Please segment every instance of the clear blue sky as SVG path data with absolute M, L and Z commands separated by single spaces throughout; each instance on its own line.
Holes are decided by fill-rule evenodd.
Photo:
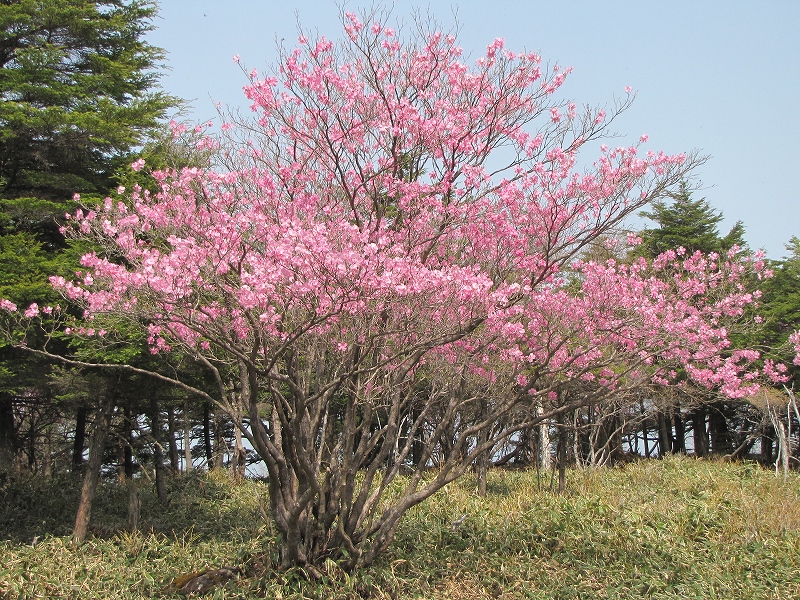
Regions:
M 455 9 L 461 26 L 460 45 L 476 57 L 496 36 L 505 38 L 508 49 L 538 51 L 547 62 L 575 67 L 562 90 L 579 104 L 607 104 L 629 84 L 638 93 L 634 105 L 614 127 L 629 143 L 645 132 L 651 137 L 647 148 L 672 152 L 698 150 L 712 158 L 696 172 L 702 189 L 695 193 L 724 213 L 723 234 L 739 219 L 745 223 L 746 237 L 752 248 L 764 248 L 770 258 L 780 258 L 790 237 L 800 233 L 800 0 L 671 0 L 665 3 L 646 0 L 549 1 L 533 0 L 479 0 L 413 2 L 394 1 L 394 16 L 407 20 L 414 7 L 424 7 L 446 27 L 453 25 Z M 333 1 L 227 0 L 161 0 L 160 16 L 148 40 L 167 51 L 170 70 L 162 79 L 164 90 L 192 102 L 189 118 L 201 121 L 216 117 L 215 104 L 247 107 L 241 89 L 247 79 L 231 58 L 238 54 L 247 69 L 263 69 L 274 61 L 277 38 L 292 47 L 296 39 L 298 19 L 305 29 L 315 29 L 330 38 L 340 36 L 339 10 Z M 367 2 L 350 2 L 346 8 L 355 12 Z

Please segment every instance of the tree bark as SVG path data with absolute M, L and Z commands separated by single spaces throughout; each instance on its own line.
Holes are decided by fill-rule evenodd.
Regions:
M 682 417 L 680 405 L 679 404 L 674 407 L 673 412 L 674 433 L 672 449 L 674 453 L 686 453 L 685 439 L 686 435 L 685 430 L 685 423 Z
M 231 469 L 234 475 L 235 480 L 240 481 L 244 479 L 246 467 L 246 452 L 242 440 L 242 436 L 238 426 L 234 426 L 235 442 L 234 450 L 231 462 Z
M 773 452 L 774 447 L 775 431 L 773 425 L 764 425 L 765 431 L 761 438 L 761 462 L 764 464 L 770 464 L 775 461 L 774 450 Z
M 17 444 L 16 427 L 13 409 L 13 400 L 11 394 L 5 393 L 0 393 L 0 472 L 10 472 L 14 470 L 16 464 Z
M 658 429 L 659 437 L 659 449 L 658 456 L 663 457 L 672 451 L 673 443 L 671 421 L 668 416 L 664 411 L 659 411 L 657 414 Z
M 487 479 L 489 464 L 489 451 L 480 453 L 475 462 L 475 470 L 477 478 L 477 492 L 480 497 L 485 497 L 487 493 Z M 490 437 L 488 428 L 478 433 L 477 440 L 477 444 L 480 445 L 486 443 Z M 488 403 L 483 399 L 480 404 L 480 417 L 482 420 L 488 417 Z
M 213 421 L 214 429 L 213 468 L 222 468 L 224 465 L 224 461 L 226 450 L 226 443 L 224 435 L 224 415 L 218 412 L 215 412 Z
M 132 480 L 127 481 L 129 497 L 128 498 L 128 527 L 130 531 L 137 531 L 139 527 L 139 523 L 141 510 L 141 500 L 138 489 L 137 483 Z
M 80 473 L 83 467 L 84 461 L 83 455 L 84 451 L 86 434 L 86 424 L 88 413 L 88 408 L 84 405 L 77 407 L 75 426 L 75 433 L 73 442 L 72 465 L 72 471 L 75 473 Z
M 707 414 L 705 408 L 701 408 L 694 409 L 690 415 L 692 423 L 694 450 L 695 455 L 699 457 L 703 457 L 707 456 L 709 449 L 709 445 L 708 434 L 706 426 L 706 422 Z
M 642 425 L 643 443 L 644 452 L 645 458 L 649 458 L 651 450 L 649 444 L 649 420 L 647 416 L 647 412 L 643 401 L 640 400 L 641 413 L 643 417 Z
M 193 469 L 193 463 L 191 451 L 191 422 L 189 412 L 188 399 L 184 403 L 183 417 L 184 415 L 184 434 L 183 447 L 185 466 L 185 470 L 187 473 Z
M 42 464 L 42 474 L 46 477 L 50 477 L 52 474 L 52 465 L 53 447 L 52 443 L 53 427 L 54 426 L 50 425 L 45 429 L 44 436 L 45 440 Z
M 712 406 L 709 412 L 709 434 L 711 445 L 711 451 L 715 454 L 728 454 L 733 450 L 731 436 L 725 415 L 725 405 L 721 402 L 715 402 Z
M 180 461 L 176 438 L 175 415 L 174 407 L 168 405 L 167 412 L 168 435 L 169 453 L 170 467 L 173 473 L 176 474 L 180 472 Z
M 414 437 L 411 450 L 411 461 L 413 466 L 416 467 L 419 463 L 424 452 L 422 436 L 421 432 L 417 432 Z M 415 422 L 419 416 L 420 412 L 418 407 L 415 403 L 411 408 L 411 414 L 412 422 Z
M 550 424 L 549 420 L 543 420 L 538 426 L 538 449 L 539 453 L 537 457 L 538 463 L 542 471 L 546 472 L 550 470 L 552 463 L 551 458 L 550 447 L 551 443 L 549 431 Z M 540 415 L 544 414 L 544 408 L 540 405 L 537 409 L 537 413 Z
M 89 450 L 89 458 L 84 470 L 81 492 L 72 538 L 76 544 L 81 544 L 85 540 L 90 520 L 93 501 L 95 496 L 100 477 L 104 451 L 115 404 L 113 398 L 106 398 L 103 402 L 97 416 L 95 423 Z
M 206 401 L 203 406 L 203 424 L 204 444 L 207 467 L 210 470 L 214 468 L 214 459 L 211 435 L 211 418 L 210 405 L 208 401 Z
M 566 472 L 568 437 L 567 428 L 565 424 L 566 420 L 565 416 L 562 412 L 558 418 L 557 460 L 558 482 L 558 486 L 557 490 L 559 495 L 564 494 L 566 487 Z
M 118 444 L 118 482 L 123 483 L 132 479 L 134 470 L 133 463 L 132 436 L 133 420 L 129 401 L 126 401 L 123 409 L 124 417 L 121 434 Z
M 163 446 L 161 442 L 163 437 L 162 433 L 160 417 L 160 411 L 156 399 L 152 399 L 150 406 L 151 435 L 153 439 L 153 456 L 155 475 L 155 482 L 157 495 L 160 502 L 165 503 L 167 499 L 166 489 Z

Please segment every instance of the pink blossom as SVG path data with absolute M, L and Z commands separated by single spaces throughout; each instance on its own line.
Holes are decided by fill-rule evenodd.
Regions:
M 628 232 L 626 235 L 628 245 L 632 246 L 636 246 L 641 245 L 643 241 L 641 237 L 637 236 L 634 232 Z
M 793 364 L 800 366 L 800 331 L 796 331 L 789 336 L 789 340 L 794 346 L 795 356 L 793 360 Z
M 595 124 L 600 124 L 605 120 L 606 114 L 604 110 L 599 110 L 601 111 L 598 111 L 594 121 Z
M 254 114 L 253 124 L 239 136 L 250 139 L 218 162 L 231 167 L 167 169 L 153 173 L 159 191 L 133 189 L 124 203 L 107 201 L 88 213 L 76 212 L 67 233 L 91 239 L 108 254 L 87 254 L 74 281 L 52 278 L 57 290 L 92 316 L 148 324 L 148 343 L 155 354 L 176 349 L 224 364 L 233 356 L 247 357 L 264 378 L 279 377 L 289 349 L 299 361 L 331 361 L 344 382 L 349 368 L 362 369 L 353 380 L 369 381 L 371 395 L 385 393 L 381 386 L 407 367 L 408 378 L 452 372 L 479 380 L 492 393 L 520 388 L 534 401 L 558 401 L 555 385 L 605 386 L 609 390 L 651 381 L 670 386 L 678 369 L 700 384 L 739 398 L 757 386 L 754 354 L 732 352 L 729 329 L 758 298 L 737 286 L 764 265 L 731 256 L 728 261 L 672 251 L 653 260 L 576 262 L 575 258 L 606 239 L 611 254 L 642 242 L 636 234 L 618 235 L 620 225 L 690 172 L 690 158 L 658 152 L 637 155 L 637 147 L 600 147 L 599 155 L 587 161 L 588 141 L 601 138 L 607 119 L 604 110 L 576 128 L 577 103 L 552 97 L 572 69 L 545 69 L 539 55 L 509 53 L 497 38 L 475 65 L 466 63 L 454 38 L 434 32 L 413 43 L 378 23 L 366 26 L 349 14 L 342 41 L 300 39 L 269 78 L 252 71 L 245 92 Z M 370 44 L 370 54 L 352 61 L 353 44 Z M 203 136 L 198 147 L 218 151 L 215 136 Z M 344 360 L 321 359 L 328 351 L 348 353 Z M 184 135 L 187 126 L 171 122 L 174 137 Z
M 17 308 L 16 304 L 4 298 L 0 298 L 0 309 L 1 309 L 7 312 L 16 312 Z
M 145 161 L 143 158 L 139 158 L 130 165 L 132 169 L 136 172 L 139 172 L 145 165 Z

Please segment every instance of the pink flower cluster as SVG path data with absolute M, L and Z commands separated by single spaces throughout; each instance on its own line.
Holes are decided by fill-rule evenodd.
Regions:
M 636 146 L 604 148 L 592 171 L 576 171 L 578 154 L 586 142 L 601 135 L 610 120 L 603 110 L 579 119 L 574 102 L 558 102 L 554 96 L 572 69 L 543 70 L 538 54 L 509 52 L 498 38 L 473 65 L 465 64 L 454 37 L 435 33 L 415 44 L 404 44 L 393 30 L 379 23 L 366 27 L 352 14 L 346 24 L 344 42 L 301 38 L 299 47 L 286 55 L 274 78 L 253 74 L 245 91 L 255 114 L 258 133 L 240 149 L 238 168 L 221 172 L 192 168 L 154 173 L 161 186 L 157 195 L 136 187 L 123 199 L 74 216 L 74 234 L 99 238 L 112 255 L 88 254 L 81 259 L 85 270 L 75 282 L 53 277 L 53 284 L 92 315 L 108 313 L 146 323 L 153 353 L 184 347 L 208 357 L 257 355 L 269 374 L 290 346 L 300 353 L 315 343 L 342 357 L 369 348 L 380 368 L 391 369 L 406 357 L 427 354 L 452 362 L 469 362 L 471 371 L 492 379 L 504 373 L 523 388 L 531 384 L 531 373 L 615 385 L 625 373 L 649 369 L 653 381 L 670 381 L 670 370 L 682 366 L 693 379 L 735 397 L 753 391 L 755 352 L 730 352 L 726 324 L 755 299 L 740 287 L 745 272 L 760 267 L 723 258 L 667 253 L 652 264 L 573 263 L 583 249 L 686 175 L 687 156 L 650 152 L 640 157 Z M 173 123 L 176 136 L 187 128 Z

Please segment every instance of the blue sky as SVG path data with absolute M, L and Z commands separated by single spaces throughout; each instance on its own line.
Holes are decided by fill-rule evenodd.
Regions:
M 672 153 L 697 149 L 711 158 L 695 173 L 702 187 L 694 197 L 703 197 L 724 214 L 723 234 L 738 220 L 743 221 L 751 248 L 764 248 L 770 258 L 780 258 L 791 235 L 800 235 L 800 96 L 800 2 L 795 0 L 671 0 L 665 3 L 646 0 L 560 1 L 480 0 L 412 2 L 394 1 L 394 16 L 407 21 L 415 7 L 422 7 L 449 29 L 457 10 L 461 46 L 476 57 L 495 37 L 504 37 L 508 49 L 538 51 L 547 62 L 575 68 L 561 90 L 579 104 L 604 105 L 631 85 L 638 95 L 633 107 L 614 124 L 622 142 L 632 142 L 646 132 L 650 137 L 648 148 Z M 148 41 L 166 50 L 169 70 L 161 80 L 165 91 L 191 101 L 190 119 L 201 121 L 216 117 L 215 102 L 247 108 L 241 89 L 247 79 L 231 58 L 238 54 L 245 68 L 262 70 L 275 61 L 277 39 L 292 47 L 297 36 L 297 22 L 330 38 L 340 37 L 339 10 L 333 1 L 217 0 L 161 0 L 161 11 Z M 367 3 L 350 1 L 346 8 L 355 12 Z

